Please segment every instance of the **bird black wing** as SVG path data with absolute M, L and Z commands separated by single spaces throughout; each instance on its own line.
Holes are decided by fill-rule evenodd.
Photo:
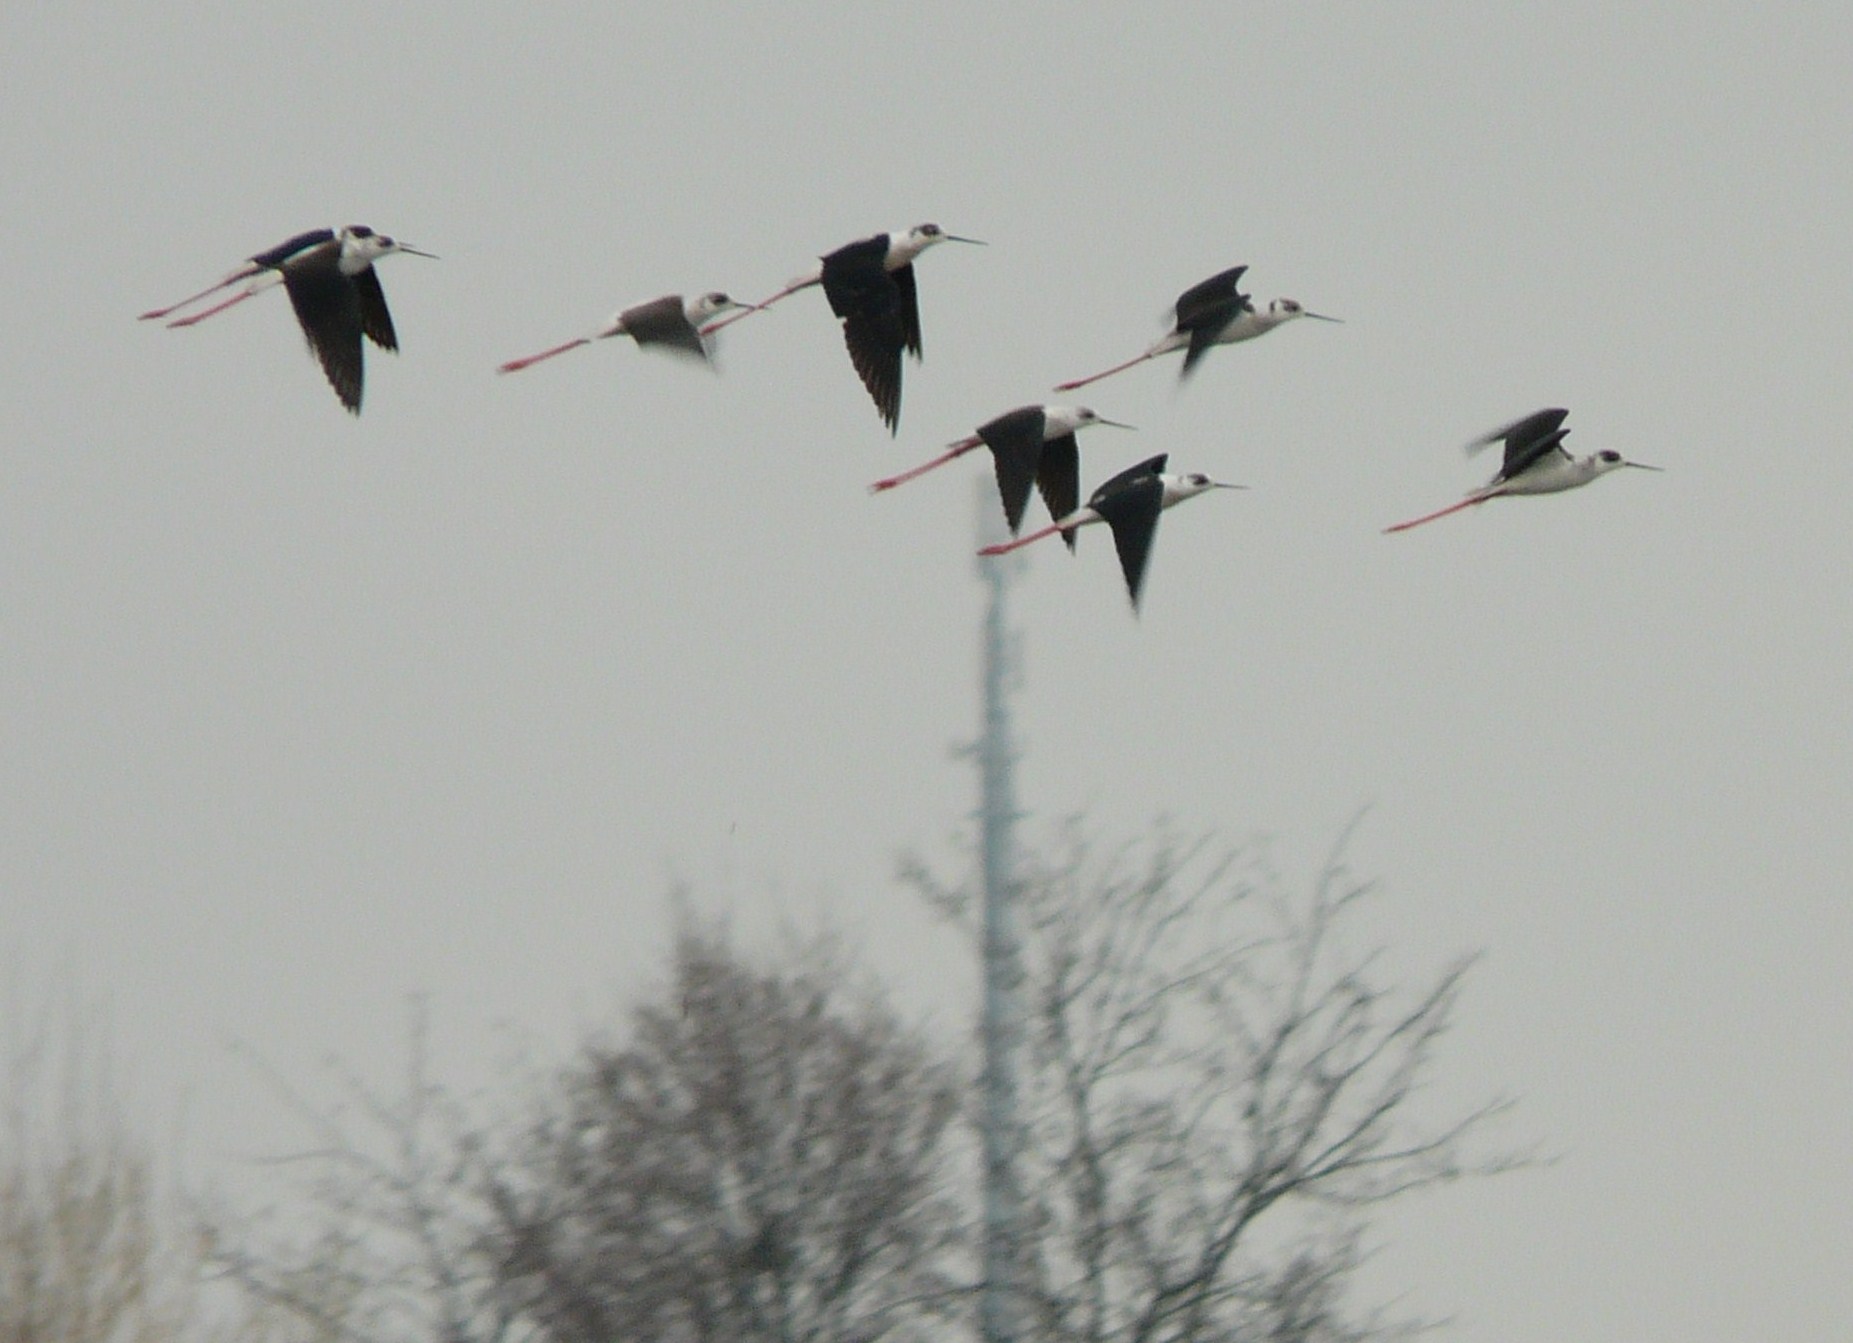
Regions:
M 1037 473 L 1037 485 L 1053 519 L 1058 521 L 1076 510 L 1078 503 L 1078 445 L 1073 432 L 1043 443 Z M 1075 528 L 1069 527 L 1062 532 L 1064 541 L 1072 553 L 1075 547 Z
M 1174 307 L 1177 329 L 1182 330 L 1193 330 L 1205 313 L 1232 302 L 1242 306 L 1248 302 L 1248 296 L 1238 293 L 1239 282 L 1248 267 L 1243 264 L 1221 272 L 1189 288 L 1180 295 Z
M 319 360 L 327 378 L 343 404 L 351 413 L 359 414 L 363 391 L 364 368 L 362 342 L 363 322 L 358 290 L 350 278 L 340 274 L 337 249 L 319 248 L 293 259 L 282 268 L 286 289 L 308 344 Z
M 325 228 L 302 233 L 249 258 L 250 263 L 265 269 L 278 269 L 291 258 L 314 247 L 334 241 L 336 237 L 335 230 Z
M 1540 438 L 1508 444 L 1498 479 L 1505 480 L 1514 478 L 1530 468 L 1550 453 L 1561 450 L 1561 445 L 1569 430 L 1559 428 Z
M 1101 484 L 1089 498 L 1089 506 L 1097 509 L 1102 498 L 1145 476 L 1154 476 L 1164 470 L 1168 460 L 1168 454 L 1159 454 L 1127 468 Z
M 852 363 L 884 422 L 892 432 L 897 432 L 902 390 L 902 362 L 903 335 L 891 314 L 854 314 L 843 319 L 844 338 Z
M 1547 408 L 1536 412 L 1480 436 L 1466 446 L 1470 454 L 1495 443 L 1504 442 L 1502 467 L 1498 479 L 1510 479 L 1523 471 L 1560 445 L 1568 430 L 1561 428 L 1569 412 L 1562 408 Z
M 398 349 L 393 323 L 376 269 L 370 265 L 350 279 L 358 305 L 359 317 L 363 333 L 382 349 L 394 352 Z
M 841 247 L 823 258 L 822 284 L 833 313 L 841 319 L 845 341 L 851 361 L 885 423 L 897 433 L 901 394 L 901 356 L 908 343 L 908 326 L 902 311 L 901 288 L 884 267 L 888 243 L 884 234 Z
M 1131 602 L 1136 611 L 1164 496 L 1164 482 L 1155 472 L 1133 477 L 1114 489 L 1097 491 L 1091 506 L 1110 526 Z
M 1032 489 L 1036 483 L 1044 446 L 1043 439 L 1046 416 L 1041 406 L 1026 406 L 1002 414 L 978 428 L 977 434 L 991 451 L 999 491 L 1011 535 L 1019 531 Z
M 641 346 L 652 345 L 663 347 L 671 352 L 707 361 L 707 350 L 698 329 L 688 320 L 681 295 L 670 295 L 626 309 L 619 315 L 625 331 Z
M 898 293 L 899 311 L 907 350 L 918 360 L 923 357 L 923 347 L 914 270 L 911 262 L 889 273 Z
M 821 282 L 833 311 L 840 319 L 867 302 L 866 293 L 876 281 L 887 279 L 885 264 L 889 244 L 887 234 L 879 234 L 844 245 L 822 257 Z
M 1246 311 L 1250 310 L 1246 295 L 1216 304 L 1205 305 L 1198 309 L 1188 325 L 1180 320 L 1179 329 L 1188 331 L 1191 338 L 1180 373 L 1180 378 L 1189 376 L 1200 360 L 1216 343 L 1225 330 Z

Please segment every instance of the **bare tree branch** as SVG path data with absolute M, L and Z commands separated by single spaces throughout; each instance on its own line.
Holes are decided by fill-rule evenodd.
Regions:
M 1381 948 L 1349 949 L 1350 928 L 1374 891 L 1344 868 L 1344 835 L 1305 895 L 1290 897 L 1259 856 L 1160 828 L 1146 843 L 1102 851 L 1074 821 L 1020 882 L 1030 1037 L 1022 1105 L 1031 1134 L 1019 1181 L 1034 1194 L 1031 1235 L 1039 1283 L 1034 1312 L 1043 1337 L 1092 1343 L 1220 1343 L 1259 1338 L 1337 1343 L 1389 1336 L 1402 1328 L 1375 1313 L 1347 1314 L 1343 1297 L 1358 1256 L 1361 1208 L 1462 1175 L 1502 1170 L 1520 1158 L 1478 1150 L 1484 1129 L 1507 1109 L 1498 1099 L 1438 1121 L 1418 1115 L 1416 1096 L 1431 1079 L 1437 1043 L 1452 1021 L 1472 958 L 1460 959 L 1413 993 L 1387 980 Z M 902 873 L 938 910 L 967 910 L 973 901 L 913 864 Z
M 482 1190 L 490 1160 L 478 1122 L 430 1075 L 428 1010 L 423 999 L 412 1000 L 404 1089 L 389 1095 L 342 1066 L 329 1065 L 341 1100 L 318 1107 L 255 1055 L 246 1054 L 314 1137 L 316 1145 L 260 1163 L 294 1174 L 295 1205 L 238 1218 L 222 1213 L 210 1219 L 213 1267 L 276 1320 L 291 1322 L 317 1343 L 403 1339 L 450 1343 L 515 1343 L 529 1334 L 497 1296 L 492 1268 L 476 1248 L 488 1213 Z
M 788 967 L 754 968 L 736 958 L 719 932 L 688 923 L 677 940 L 670 992 L 636 1010 L 625 1042 L 587 1041 L 519 1145 L 521 1162 L 497 1182 L 495 1249 L 503 1290 L 552 1339 L 577 1341 L 636 1336 L 668 1343 L 734 1343 L 742 1338 L 791 1343 L 868 1343 L 902 1324 L 945 1317 L 965 1292 L 949 1271 L 958 1221 L 944 1170 L 959 1096 L 953 1073 L 869 994 L 856 994 L 826 947 L 813 946 Z
M 198 1295 L 199 1253 L 174 1192 L 159 1179 L 152 1153 L 129 1127 L 124 1099 L 113 1084 L 107 1025 L 96 1010 L 66 1002 L 29 1020 L 9 1013 L 9 1030 L 0 1059 L 0 1285 L 0 1343 L 148 1343 L 205 1331 Z

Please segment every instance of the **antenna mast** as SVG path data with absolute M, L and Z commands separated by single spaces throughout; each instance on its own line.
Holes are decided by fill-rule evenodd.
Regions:
M 1018 1108 L 1018 1066 L 1025 1035 L 1014 829 L 1017 814 L 1014 792 L 1015 749 L 1011 739 L 1008 694 L 1017 682 L 1017 647 L 1006 617 L 1009 585 L 1023 571 L 1024 559 L 1016 555 L 979 560 L 979 575 L 990 591 L 983 629 L 982 670 L 983 730 L 975 750 L 980 772 L 981 871 L 983 891 L 983 1181 L 984 1236 L 980 1331 L 984 1343 L 1020 1343 L 1022 1313 L 1028 1285 L 1021 1237 L 1023 1198 L 1017 1159 L 1025 1143 Z M 1000 539 L 996 506 L 983 483 L 978 491 L 980 546 Z

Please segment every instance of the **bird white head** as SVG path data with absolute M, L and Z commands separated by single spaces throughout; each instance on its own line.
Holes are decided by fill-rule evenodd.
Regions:
M 1664 468 L 1628 460 L 1616 450 L 1601 450 L 1584 459 L 1592 479 L 1613 470 L 1625 468 L 1641 469 L 1663 472 Z
M 931 246 L 948 241 L 977 245 L 983 245 L 982 240 L 951 234 L 935 223 L 922 223 L 904 232 L 890 233 L 890 269 L 899 264 L 910 261 Z
M 1164 486 L 1163 506 L 1166 507 L 1214 489 L 1246 489 L 1246 486 L 1217 481 L 1202 473 L 1166 474 L 1159 476 Z
M 1342 319 L 1310 311 L 1304 308 L 1302 304 L 1296 300 L 1288 298 L 1279 298 L 1269 302 L 1268 315 L 1278 324 L 1304 317 L 1335 323 L 1342 323 Z
M 1134 429 L 1132 425 L 1108 419 L 1087 407 L 1063 405 L 1048 405 L 1043 407 L 1046 427 L 1056 433 L 1074 432 L 1079 429 L 1095 425 L 1104 425 L 1126 429 Z
M 698 325 L 710 318 L 726 311 L 749 309 L 749 305 L 734 300 L 723 291 L 710 291 L 687 301 L 684 310 L 691 324 Z
M 339 267 L 344 274 L 354 275 L 367 268 L 377 259 L 395 253 L 402 253 L 436 259 L 434 254 L 422 251 L 363 225 L 351 225 L 341 229 L 338 235 L 341 247 Z

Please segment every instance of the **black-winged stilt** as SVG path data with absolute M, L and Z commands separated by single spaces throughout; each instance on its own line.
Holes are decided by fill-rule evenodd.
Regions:
M 1470 441 L 1466 450 L 1471 454 L 1495 443 L 1504 443 L 1503 464 L 1488 484 L 1469 493 L 1464 499 L 1433 512 L 1383 529 L 1388 533 L 1404 531 L 1498 497 L 1555 493 L 1579 487 L 1621 467 L 1659 471 L 1663 468 L 1627 460 L 1618 451 L 1602 450 L 1580 458 L 1567 453 L 1562 444 L 1569 431 L 1562 425 L 1569 411 L 1560 407 L 1540 410 Z
M 656 346 L 674 353 L 708 362 L 709 352 L 701 330 L 704 323 L 722 313 L 747 307 L 718 290 L 685 299 L 682 295 L 669 295 L 619 311 L 599 330 L 526 357 L 510 360 L 497 367 L 500 373 L 515 372 L 591 342 L 623 334 L 631 336 L 640 347 Z
M 1086 505 L 1058 519 L 1049 526 L 1014 540 L 983 547 L 981 555 L 1001 555 L 1049 536 L 1094 523 L 1104 523 L 1110 526 L 1131 602 L 1136 612 L 1159 516 L 1163 510 L 1213 489 L 1241 489 L 1246 487 L 1216 481 L 1203 474 L 1165 474 L 1167 455 L 1160 454 L 1137 464 L 1112 477 L 1095 490 Z
M 1173 329 L 1138 356 L 1093 375 L 1057 385 L 1059 391 L 1074 390 L 1174 350 L 1186 349 L 1180 377 L 1187 376 L 1213 345 L 1235 343 L 1255 338 L 1301 316 L 1334 323 L 1342 319 L 1308 311 L 1296 300 L 1281 298 L 1271 301 L 1266 311 L 1256 311 L 1250 296 L 1239 292 L 1238 286 L 1247 266 L 1236 266 L 1188 288 L 1175 302 Z
M 822 285 L 833 312 L 840 320 L 851 361 L 890 431 L 897 433 L 902 384 L 902 351 L 919 359 L 923 353 L 913 260 L 929 247 L 949 241 L 979 245 L 980 240 L 948 233 L 937 224 L 925 223 L 904 232 L 881 233 L 848 244 L 821 257 L 819 266 L 799 276 L 749 311 L 760 311 L 805 288 Z M 709 334 L 747 315 L 741 312 L 702 328 Z
M 874 483 L 870 488 L 875 493 L 903 484 L 982 446 L 991 449 L 999 491 L 1011 535 L 1017 534 L 1033 487 L 1039 489 L 1053 517 L 1067 516 L 1078 504 L 1079 473 L 1076 431 L 1096 424 L 1131 429 L 1131 425 L 1107 419 L 1086 407 L 1055 405 L 1027 405 L 1008 411 L 979 426 L 974 434 L 953 443 L 940 456 L 898 475 Z M 1072 536 L 1065 537 L 1072 548 Z
M 140 314 L 143 320 L 163 318 L 241 280 L 251 282 L 232 297 L 196 313 L 167 322 L 170 327 L 190 326 L 221 312 L 282 281 L 304 334 L 343 405 L 352 413 L 360 413 L 364 378 L 363 335 L 383 349 L 397 351 L 396 333 L 373 262 L 392 253 L 433 256 L 362 225 L 308 231 L 251 258 L 218 283 L 174 305 Z

